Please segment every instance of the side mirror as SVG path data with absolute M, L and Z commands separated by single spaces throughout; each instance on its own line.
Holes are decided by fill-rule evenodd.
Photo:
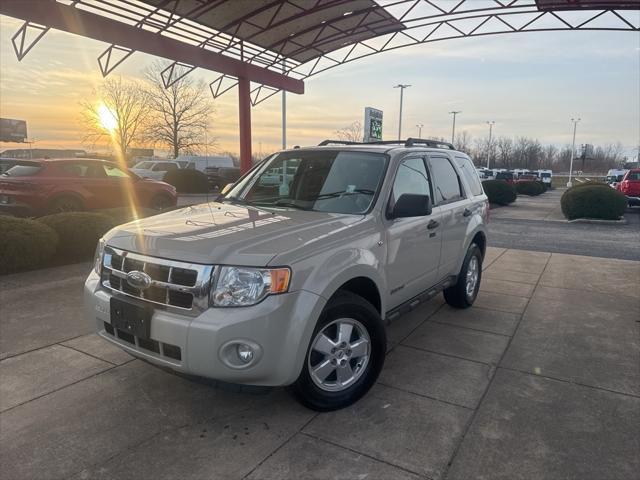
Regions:
M 224 195 L 231 190 L 231 188 L 235 185 L 232 183 L 227 183 L 229 184 L 225 185 L 219 193 L 221 194 L 219 195 Z
M 428 195 L 413 194 L 403 194 L 396 202 L 391 213 L 391 218 L 395 218 L 414 217 L 430 215 L 432 211 L 432 206 L 430 198 Z

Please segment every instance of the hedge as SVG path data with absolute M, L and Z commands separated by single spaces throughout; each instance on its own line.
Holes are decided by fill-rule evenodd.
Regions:
M 561 198 L 561 208 L 565 217 L 570 220 L 581 218 L 616 220 L 622 216 L 627 206 L 627 200 L 624 194 L 612 188 L 605 184 L 598 184 L 594 185 L 580 185 L 572 187 L 565 191 Z
M 481 183 L 488 198 L 490 203 L 501 205 L 507 205 L 515 201 L 517 196 L 515 188 L 504 180 L 488 180 Z
M 40 267 L 48 262 L 54 255 L 58 241 L 56 233 L 49 227 L 35 220 L 5 216 L 0 216 L 0 274 L 22 271 Z
M 198 170 L 188 169 L 179 169 L 175 170 L 169 171 L 165 174 L 163 181 L 174 186 L 179 193 L 208 193 L 210 189 L 208 179 L 206 175 Z
M 542 182 L 536 181 L 524 181 L 516 183 L 516 192 L 523 195 L 534 196 L 540 195 L 546 191 L 546 187 Z
M 118 225 L 130 222 L 139 218 L 144 218 L 158 214 L 163 212 L 152 209 L 144 208 L 138 208 L 134 211 L 131 207 L 118 207 L 116 208 L 97 210 L 96 213 L 102 214 L 111 218 L 116 226 Z
M 57 214 L 40 217 L 37 221 L 53 229 L 58 237 L 58 247 L 56 251 L 56 256 L 67 261 L 78 261 L 92 258 L 98 241 L 106 232 L 115 226 L 116 222 L 111 218 L 103 214 L 87 212 L 66 212 Z

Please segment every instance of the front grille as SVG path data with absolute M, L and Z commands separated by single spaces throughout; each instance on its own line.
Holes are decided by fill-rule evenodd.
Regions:
M 126 342 L 139 349 L 155 353 L 155 354 L 176 360 L 181 361 L 181 348 L 175 345 L 161 342 L 151 339 L 144 339 L 133 335 L 120 329 L 117 329 L 107 322 L 104 323 L 105 332 L 114 337 L 122 341 Z
M 164 306 L 169 309 L 176 309 L 182 312 L 189 311 L 194 315 L 208 308 L 208 294 L 214 266 L 188 263 L 162 259 L 125 251 L 106 246 L 103 258 L 103 267 L 101 281 L 102 286 L 110 290 L 151 303 Z M 151 285 L 145 289 L 140 289 L 133 286 L 127 281 L 127 274 L 133 271 L 145 272 L 151 279 Z

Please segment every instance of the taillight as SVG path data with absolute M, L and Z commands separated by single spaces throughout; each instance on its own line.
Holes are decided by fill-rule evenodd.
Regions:
M 489 201 L 486 201 L 484 205 L 485 213 L 485 223 L 489 223 L 490 217 L 490 205 Z
M 619 190 L 623 193 L 627 194 L 630 186 L 629 181 L 625 180 L 626 181 L 622 181 L 619 185 Z

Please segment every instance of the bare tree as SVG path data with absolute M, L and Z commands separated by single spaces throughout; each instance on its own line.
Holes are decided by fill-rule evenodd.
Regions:
M 149 103 L 152 121 L 148 124 L 147 133 L 149 139 L 170 149 L 175 158 L 182 153 L 195 153 L 206 147 L 215 146 L 215 138 L 206 136 L 214 106 L 206 86 L 203 81 L 195 81 L 187 75 L 174 82 L 169 88 L 165 88 L 161 73 L 167 66 L 166 62 L 155 61 L 145 72 L 145 76 L 149 83 Z M 173 73 L 179 76 L 182 72 L 177 70 Z
M 463 130 L 465 131 L 458 132 L 455 138 L 454 146 L 460 151 L 470 154 L 472 147 L 471 148 L 472 137 L 467 130 Z
M 147 93 L 137 81 L 125 81 L 120 77 L 106 79 L 93 93 L 98 99 L 98 103 L 86 101 L 81 102 L 82 111 L 81 116 L 88 131 L 82 141 L 94 145 L 103 142 L 110 143 L 114 147 L 118 160 L 124 161 L 128 148 L 134 143 L 143 141 L 144 128 L 149 116 L 149 101 Z
M 499 137 L 496 141 L 497 154 L 496 163 L 503 168 L 510 168 L 512 164 L 513 160 L 514 147 L 512 139 L 507 137 Z
M 356 142 L 362 142 L 364 133 L 363 127 L 361 121 L 355 121 L 347 126 L 341 129 L 334 131 L 339 140 L 345 141 Z

